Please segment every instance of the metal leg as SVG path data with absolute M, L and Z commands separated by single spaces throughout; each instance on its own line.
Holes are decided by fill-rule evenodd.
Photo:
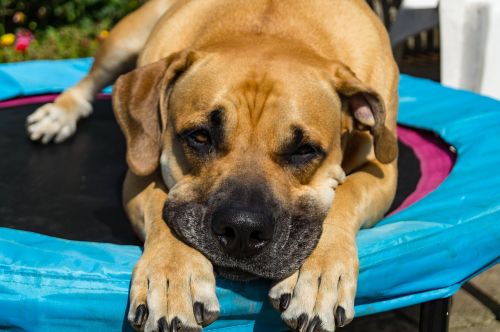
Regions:
M 448 330 L 449 314 L 450 298 L 446 298 L 444 299 L 440 299 L 420 304 L 420 321 L 419 332 L 447 332 Z

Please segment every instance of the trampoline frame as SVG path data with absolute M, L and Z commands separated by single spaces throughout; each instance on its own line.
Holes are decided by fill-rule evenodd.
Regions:
M 447 332 L 449 327 L 449 314 L 451 298 L 446 298 L 425 302 L 420 305 L 420 313 L 419 332 Z

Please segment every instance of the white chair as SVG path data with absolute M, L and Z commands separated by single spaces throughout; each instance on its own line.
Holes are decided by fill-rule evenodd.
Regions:
M 441 0 L 440 9 L 441 53 L 441 79 L 443 84 L 451 87 L 471 90 L 500 100 L 500 1 L 496 0 Z

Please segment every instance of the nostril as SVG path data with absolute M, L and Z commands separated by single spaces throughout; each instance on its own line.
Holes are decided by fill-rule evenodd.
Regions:
M 233 228 L 229 227 L 225 227 L 224 230 L 223 234 L 221 234 L 221 236 L 227 238 L 229 240 L 231 240 L 235 238 L 236 236 L 236 234 Z
M 226 237 L 227 236 L 233 237 L 235 236 L 235 232 L 233 228 L 229 227 L 225 227 L 224 229 Z
M 266 245 L 271 239 L 272 238 L 265 233 L 267 232 L 257 231 L 252 231 L 248 240 L 249 250 L 252 251 L 259 250 L 266 246 Z
M 227 226 L 222 228 L 216 229 L 214 228 L 213 230 L 215 235 L 216 235 L 222 240 L 226 243 L 229 243 L 236 238 L 236 234 L 235 230 L 231 227 L 227 227 Z

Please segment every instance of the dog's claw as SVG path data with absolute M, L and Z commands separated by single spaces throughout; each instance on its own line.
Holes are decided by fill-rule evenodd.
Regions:
M 180 332 L 178 331 L 187 332 L 201 332 L 201 327 L 188 326 L 181 321 L 181 319 L 176 316 L 170 322 L 166 331 L 171 332 Z
M 175 332 L 180 331 L 182 327 L 182 323 L 178 317 L 174 317 L 171 322 L 170 325 L 170 332 Z
M 281 311 L 285 311 L 288 307 L 290 303 L 291 298 L 291 294 L 288 293 L 286 294 L 281 295 L 280 299 L 280 303 L 279 307 Z
M 345 325 L 346 319 L 345 309 L 343 307 L 339 306 L 336 311 L 335 314 L 335 320 L 336 326 L 341 327 L 342 327 Z
M 219 311 L 212 311 L 206 310 L 206 309 L 203 303 L 199 302 L 195 302 L 194 307 L 194 313 L 197 323 L 205 327 L 214 321 L 219 317 Z
M 317 316 L 315 316 L 313 320 L 310 323 L 308 327 L 307 332 L 313 332 L 320 331 L 321 321 L 321 319 Z
M 159 332 L 169 332 L 168 329 L 167 321 L 166 321 L 165 317 L 163 317 L 159 319 L 157 323 Z
M 198 324 L 202 325 L 204 321 L 204 307 L 203 303 L 197 302 L 194 305 L 194 313 L 196 321 Z
M 297 331 L 304 332 L 307 325 L 308 319 L 308 318 L 307 314 L 304 313 L 299 316 L 297 322 L 297 328 L 296 326 Z
M 134 319 L 133 324 L 136 327 L 140 327 L 144 324 L 143 323 L 147 317 L 148 313 L 148 310 L 145 304 L 142 304 L 138 306 L 136 310 Z
M 205 316 L 205 322 L 204 320 L 203 326 L 209 325 L 210 324 L 215 321 L 219 317 L 220 313 L 219 311 L 205 311 L 204 318 Z

